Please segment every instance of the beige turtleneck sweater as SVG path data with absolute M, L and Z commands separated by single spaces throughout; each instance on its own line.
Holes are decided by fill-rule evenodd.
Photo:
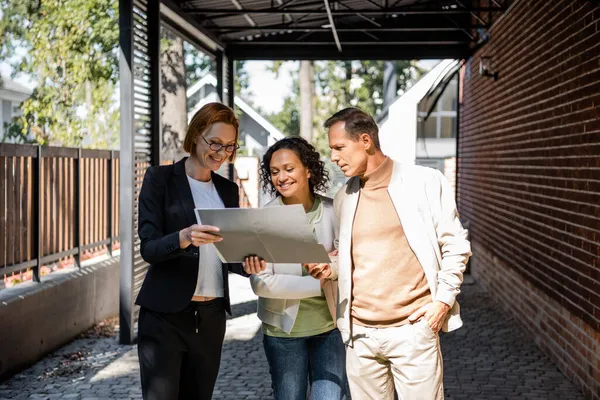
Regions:
M 393 161 L 387 157 L 383 163 L 373 171 L 362 178 L 359 200 L 353 224 L 352 237 L 353 282 L 352 295 L 352 319 L 355 324 L 373 327 L 384 327 L 399 326 L 408 322 L 407 317 L 416 310 L 432 300 L 427 280 L 421 265 L 409 245 L 399 218 L 387 190 L 392 176 Z

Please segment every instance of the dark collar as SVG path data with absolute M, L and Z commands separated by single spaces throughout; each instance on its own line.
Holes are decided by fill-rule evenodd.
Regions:
M 186 217 L 190 225 L 198 223 L 194 211 L 195 205 L 185 170 L 185 161 L 188 157 L 184 157 L 179 161 L 174 164 L 173 176 L 177 190 L 178 196 L 182 204 Z M 234 191 L 235 187 L 229 180 L 211 171 L 211 178 L 220 197 L 226 208 L 231 208 L 238 207 L 237 198 Z

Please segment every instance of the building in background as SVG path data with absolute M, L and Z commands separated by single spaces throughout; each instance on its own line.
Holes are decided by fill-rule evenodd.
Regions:
M 5 137 L 5 125 L 10 123 L 14 117 L 20 116 L 21 114 L 20 104 L 27 99 L 31 95 L 32 91 L 26 87 L 6 77 L 2 77 L 2 81 L 0 84 L 0 139 Z
M 398 161 L 435 168 L 443 172 L 454 187 L 455 178 L 457 123 L 457 111 L 458 79 L 455 73 L 458 66 L 458 61 L 452 60 L 443 60 L 405 92 L 391 103 L 377 119 L 380 129 L 380 141 L 385 154 Z

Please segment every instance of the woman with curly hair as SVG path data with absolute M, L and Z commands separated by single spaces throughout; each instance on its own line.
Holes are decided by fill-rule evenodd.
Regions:
M 337 292 L 333 274 L 321 279 L 313 278 L 302 264 L 268 264 L 265 270 L 250 277 L 253 290 L 259 296 L 258 315 L 262 322 L 263 342 L 270 369 L 275 400 L 307 400 L 307 391 L 310 390 L 309 400 L 325 399 L 330 400 L 346 398 L 345 350 L 340 333 L 336 328 L 335 309 Z M 317 193 L 326 190 L 329 181 L 328 173 L 315 148 L 302 138 L 292 137 L 280 140 L 268 149 L 263 158 L 260 172 L 264 191 L 276 197 L 265 207 L 301 204 L 314 231 L 316 239 L 333 255 L 337 241 L 337 232 L 334 222 L 333 200 Z

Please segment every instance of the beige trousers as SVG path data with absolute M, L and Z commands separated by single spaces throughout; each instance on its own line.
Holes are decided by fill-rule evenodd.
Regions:
M 394 387 L 400 400 L 440 400 L 444 398 L 443 385 L 443 367 L 438 334 L 434 333 L 424 319 L 415 323 L 391 328 L 371 328 L 353 324 L 353 347 L 347 347 L 346 362 L 347 372 L 352 400 L 394 400 Z

